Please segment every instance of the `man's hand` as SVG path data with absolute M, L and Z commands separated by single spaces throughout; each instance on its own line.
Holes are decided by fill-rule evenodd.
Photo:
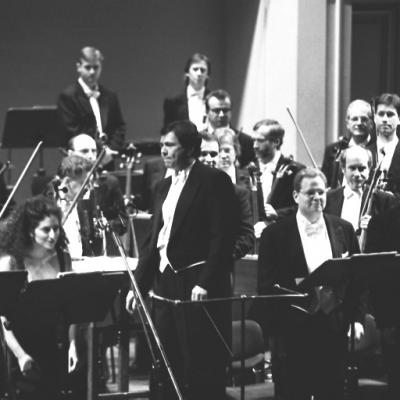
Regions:
M 207 297 L 207 290 L 206 290 L 201 287 L 196 285 L 192 290 L 191 299 L 193 301 L 206 299 Z
M 277 212 L 276 211 L 272 205 L 268 203 L 267 202 L 264 206 L 264 210 L 266 215 L 266 218 L 269 220 L 275 220 L 278 216 Z
M 23 355 L 18 358 L 18 364 L 20 369 L 23 376 L 28 378 L 32 380 L 38 380 L 40 377 L 40 370 L 38 366 L 34 360 L 31 356 L 25 353 Z
M 255 236 L 258 240 L 260 238 L 263 231 L 267 226 L 268 224 L 264 221 L 258 221 L 254 226 L 254 230 Z
M 367 229 L 368 227 L 368 225 L 371 219 L 371 215 L 363 215 L 365 216 L 361 217 L 359 225 L 361 229 Z
M 355 340 L 359 340 L 363 337 L 364 333 L 364 329 L 363 325 L 359 322 L 355 322 L 354 325 Z M 348 333 L 348 337 L 352 336 L 351 335 L 351 328 L 350 326 Z
M 133 314 L 135 310 L 136 306 L 136 301 L 132 290 L 130 290 L 127 295 L 126 300 L 126 309 L 128 313 Z
M 79 360 L 78 356 L 78 352 L 77 352 L 75 340 L 71 340 L 68 351 L 68 373 L 70 373 L 76 370 Z

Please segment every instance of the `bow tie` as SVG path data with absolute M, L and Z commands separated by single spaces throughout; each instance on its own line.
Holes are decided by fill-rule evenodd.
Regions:
M 100 95 L 100 91 L 95 89 L 96 90 L 90 90 L 84 93 L 89 97 L 87 98 L 93 98 L 98 99 L 98 98 Z
M 305 231 L 307 235 L 309 237 L 318 235 L 323 232 L 324 227 L 324 223 L 322 222 L 317 222 L 315 223 L 307 223 L 305 227 Z

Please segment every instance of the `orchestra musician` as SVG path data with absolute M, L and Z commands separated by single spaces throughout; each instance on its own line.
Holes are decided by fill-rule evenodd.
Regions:
M 373 157 L 372 166 L 376 166 L 375 147 L 376 138 L 374 131 L 373 111 L 371 105 L 367 102 L 357 98 L 348 105 L 346 113 L 346 125 L 347 133 L 337 141 L 328 145 L 325 150 L 322 166 L 322 170 L 327 178 L 328 186 L 333 189 L 342 186 L 343 176 L 339 161 L 341 153 L 345 148 L 355 145 L 363 146 L 372 151 Z
M 304 166 L 283 155 L 281 151 L 285 131 L 278 121 L 271 119 L 264 119 L 255 124 L 253 130 L 254 150 L 256 155 L 259 172 L 258 195 L 261 200 L 259 210 L 260 215 L 259 218 L 260 222 L 255 225 L 255 235 L 259 238 L 262 231 L 268 223 L 274 221 L 280 217 L 285 215 L 287 210 L 295 205 L 292 194 L 294 177 L 299 170 Z
M 368 179 L 372 165 L 372 152 L 361 146 L 355 145 L 344 150 L 341 155 L 340 162 L 345 180 L 344 186 L 334 189 L 328 190 L 325 212 L 343 218 L 352 224 L 357 233 L 360 229 L 367 229 L 371 217 L 380 213 L 398 204 L 398 201 L 392 193 L 379 190 L 374 191 L 372 201 L 371 213 L 360 215 L 361 211 L 364 207 L 369 187 L 365 185 Z
M 238 202 L 239 214 L 239 220 L 238 231 L 235 237 L 235 241 L 233 253 L 234 260 L 238 260 L 250 252 L 254 243 L 254 231 L 252 221 L 252 215 L 249 188 L 237 183 L 238 167 L 235 166 L 236 156 L 237 152 L 240 152 L 240 147 L 235 132 L 228 128 L 220 128 L 219 135 L 213 135 L 203 132 L 200 134 L 202 139 L 199 161 L 206 165 L 219 168 L 229 175 L 234 185 L 235 194 Z
M 111 169 L 112 165 L 110 163 L 116 151 L 121 149 L 124 143 L 126 127 L 121 110 L 117 95 L 112 91 L 99 84 L 104 58 L 103 54 L 96 48 L 87 46 L 81 49 L 76 65 L 76 69 L 79 77 L 77 81 L 62 92 L 59 96 L 57 102 L 58 112 L 66 133 L 66 141 L 75 136 L 83 132 L 87 133 L 92 137 L 101 145 L 105 144 L 108 145 L 106 154 L 103 162 Z
M 279 379 L 278 372 L 275 383 L 285 399 L 296 400 L 309 400 L 312 394 L 318 399 L 343 400 L 345 361 L 350 313 L 356 317 L 355 330 L 356 338 L 360 338 L 363 333 L 363 312 L 360 299 L 348 296 L 357 297 L 352 287 L 322 287 L 318 291 L 309 293 L 308 314 L 297 310 L 296 319 L 291 319 L 289 313 L 280 308 L 279 313 L 266 314 L 274 333 L 275 343 L 279 343 L 273 356 L 279 360 L 283 373 Z M 326 200 L 326 179 L 321 171 L 313 168 L 304 168 L 296 174 L 293 185 L 293 197 L 298 206 L 298 212 L 268 226 L 263 232 L 260 240 L 258 266 L 258 282 L 259 294 L 269 294 L 273 292 L 274 284 L 278 284 L 289 289 L 296 290 L 298 283 L 328 259 L 344 257 L 358 252 L 359 248 L 353 227 L 350 223 L 337 217 L 322 213 Z
M 164 111 L 164 121 L 163 125 L 164 129 L 172 122 L 183 120 L 189 120 L 197 126 L 198 131 L 205 129 L 207 121 L 205 103 L 205 99 L 210 91 L 207 86 L 211 73 L 211 62 L 207 56 L 199 53 L 195 53 L 187 60 L 184 68 L 185 76 L 185 92 L 174 97 L 165 99 L 163 107 Z
M 22 294 L 11 315 L 1 318 L 3 325 L 5 339 L 8 347 L 17 360 L 18 367 L 13 374 L 16 386 L 21 393 L 21 399 L 28 400 L 52 400 L 61 398 L 61 390 L 66 390 L 65 383 L 68 370 L 72 372 L 78 366 L 78 359 L 75 340 L 75 326 L 67 327 L 59 325 L 59 321 L 49 318 L 46 323 L 37 323 L 37 316 L 42 311 L 34 308 Z M 53 200 L 42 196 L 38 196 L 28 199 L 14 210 L 6 220 L 2 221 L 0 229 L 0 245 L 1 249 L 0 266 L 1 271 L 25 270 L 28 274 L 28 281 L 56 278 L 58 273 L 71 270 L 71 264 L 66 244 L 66 238 L 61 223 L 61 212 Z
M 238 138 L 241 150 L 241 154 L 238 158 L 239 167 L 246 167 L 250 162 L 255 160 L 252 137 L 243 132 L 239 131 L 231 126 L 232 112 L 232 102 L 229 93 L 222 89 L 218 89 L 209 93 L 206 98 L 206 108 L 208 125 L 206 129 L 207 132 L 213 134 L 217 128 L 230 128 L 234 131 Z
M 174 175 L 161 181 L 156 188 L 155 207 L 152 223 L 152 231 L 146 246 L 140 257 L 134 274 L 142 294 L 146 294 L 152 286 L 156 295 L 173 299 L 197 300 L 229 296 L 231 292 L 230 275 L 232 264 L 233 245 L 237 222 L 236 200 L 232 183 L 226 173 L 199 163 L 197 159 L 200 153 L 200 137 L 194 124 L 188 121 L 179 121 L 170 125 L 161 139 L 161 153 L 166 166 L 174 170 Z M 184 398 L 219 400 L 225 398 L 225 380 L 228 353 L 215 329 L 202 308 L 193 304 L 175 307 L 155 299 L 154 323 Z M 230 305 L 217 303 L 207 309 L 213 321 L 228 343 L 231 329 Z M 151 399 L 176 399 L 169 377 L 162 370 L 159 377 L 162 385 L 151 384 Z M 127 298 L 127 309 L 132 311 L 133 295 L 130 291 Z
M 381 162 L 381 169 L 387 177 L 387 181 L 385 189 L 393 193 L 400 198 L 400 146 L 399 139 L 397 135 L 397 128 L 400 123 L 400 98 L 397 94 L 385 93 L 375 98 L 373 102 L 374 108 L 374 120 L 376 128 L 377 139 L 375 147 L 375 152 L 378 162 Z

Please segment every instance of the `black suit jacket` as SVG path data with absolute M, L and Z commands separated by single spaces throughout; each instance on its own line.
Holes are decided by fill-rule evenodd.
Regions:
M 297 290 L 296 278 L 306 278 L 309 274 L 296 219 L 296 213 L 290 216 L 268 226 L 263 232 L 260 239 L 258 265 L 258 288 L 259 294 L 268 294 L 273 292 L 273 287 L 276 283 L 288 289 Z M 359 252 L 359 246 L 352 225 L 346 221 L 335 216 L 324 214 L 325 221 L 331 245 L 333 258 L 339 258 Z M 271 324 L 270 329 L 273 329 L 273 325 L 280 327 L 288 322 L 283 320 L 289 314 L 283 313 L 272 313 L 265 318 Z M 357 311 L 357 319 L 362 320 L 363 316 L 363 310 L 359 299 L 356 301 L 352 300 L 352 307 L 356 307 Z M 314 299 L 314 293 L 311 292 L 309 298 L 309 305 Z M 270 312 L 272 308 L 266 307 Z
M 207 290 L 209 296 L 228 295 L 230 290 L 229 276 L 232 266 L 232 259 L 234 236 L 237 230 L 238 218 L 237 204 L 232 183 L 228 175 L 222 171 L 203 165 L 196 160 L 179 198 L 172 225 L 167 251 L 167 255 L 173 269 L 178 271 L 194 263 L 205 260 L 205 264 L 200 267 L 176 274 L 184 283 L 183 292 L 177 294 L 177 298 L 190 296 L 192 288 L 197 285 Z M 135 275 L 142 293 L 147 293 L 158 273 L 160 259 L 157 244 L 158 236 L 163 223 L 162 216 L 162 206 L 166 197 L 171 184 L 171 177 L 163 180 L 156 186 L 154 212 L 152 220 L 152 230 L 146 247 L 139 260 Z
M 383 212 L 397 205 L 398 201 L 394 195 L 390 193 L 382 191 L 378 191 L 374 194 L 371 211 L 371 215 L 374 216 Z M 327 201 L 326 206 L 324 211 L 329 214 L 335 215 L 339 217 L 341 216 L 342 209 L 344 200 L 344 187 L 328 190 L 327 197 Z M 365 200 L 367 193 L 367 188 L 363 191 L 362 200 L 362 206 L 365 202 Z
M 341 186 L 343 179 L 343 173 L 338 161 L 335 161 L 337 154 L 340 149 L 341 141 L 336 141 L 336 142 L 329 144 L 325 149 L 321 170 L 326 175 L 328 187 L 337 188 L 335 187 Z M 377 158 L 376 153 L 376 143 L 373 139 L 365 147 L 372 152 L 373 158 L 373 163 L 372 167 L 375 167 Z
M 239 223 L 238 230 L 235 241 L 233 255 L 234 260 L 240 259 L 251 251 L 254 245 L 255 241 L 252 212 L 251 208 L 250 197 L 250 191 L 244 187 L 237 184 L 234 187 L 236 196 L 238 201 L 239 211 Z
M 89 100 L 78 81 L 64 90 L 57 99 L 58 112 L 66 133 L 66 141 L 77 134 L 84 133 L 96 138 L 97 128 L 95 117 L 90 104 Z M 100 95 L 98 99 L 103 130 L 108 136 L 108 143 L 112 149 L 120 149 L 124 143 L 126 129 L 117 95 L 113 92 L 100 85 L 99 87 Z

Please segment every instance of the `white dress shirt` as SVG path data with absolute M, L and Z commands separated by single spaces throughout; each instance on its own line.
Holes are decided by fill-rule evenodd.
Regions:
M 354 191 L 346 184 L 344 187 L 343 193 L 344 197 L 342 209 L 341 213 L 341 217 L 352 224 L 355 231 L 359 228 L 359 221 L 361 205 L 362 197 L 362 191 Z
M 196 125 L 199 132 L 205 129 L 207 125 L 206 124 L 206 109 L 204 97 L 205 87 L 198 91 L 194 90 L 189 84 L 187 88 L 188 110 L 189 120 Z
M 297 224 L 307 265 L 309 273 L 313 272 L 316 269 L 325 261 L 332 258 L 332 249 L 325 222 L 323 216 L 321 215 L 320 219 L 313 224 L 298 211 L 296 215 Z
M 80 78 L 79 77 L 78 81 L 86 95 L 88 96 L 91 107 L 95 117 L 97 129 L 100 134 L 103 133 L 102 124 L 99 105 L 98 100 L 99 95 L 100 97 L 100 91 L 99 93 L 98 89 L 93 90 L 87 86 L 85 82 Z
M 159 267 L 161 274 L 167 266 L 171 264 L 167 256 L 167 248 L 169 240 L 176 207 L 183 188 L 187 180 L 193 165 L 193 162 L 189 167 L 184 170 L 180 171 L 176 174 L 172 175 L 172 181 L 167 195 L 162 206 L 162 215 L 164 223 L 158 235 L 157 246 L 160 256 L 160 265 Z
M 274 157 L 269 163 L 264 163 L 259 159 L 259 163 L 261 175 L 260 177 L 263 195 L 264 203 L 267 202 L 270 194 L 274 178 L 274 174 L 280 157 L 281 157 L 281 152 L 277 150 Z
M 81 237 L 79 216 L 77 210 L 77 206 L 75 205 L 68 217 L 63 226 L 66 236 L 68 240 L 68 250 L 72 259 L 77 259 L 82 258 L 83 252 Z M 63 210 L 63 212 L 66 212 L 68 207 Z
M 382 141 L 380 137 L 378 135 L 377 141 L 378 159 L 378 163 L 382 160 L 381 166 L 381 170 L 384 171 L 388 171 L 390 167 L 395 149 L 397 145 L 399 140 L 397 136 L 395 135 L 391 141 L 389 142 Z M 382 148 L 384 151 L 385 155 L 382 154 Z

